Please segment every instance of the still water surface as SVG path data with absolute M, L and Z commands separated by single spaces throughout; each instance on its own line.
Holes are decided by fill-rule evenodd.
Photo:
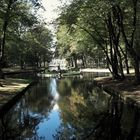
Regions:
M 110 96 L 94 85 L 90 80 L 81 79 L 74 77 L 76 78 L 65 78 L 61 79 L 53 78 L 40 78 L 39 83 L 35 86 L 31 87 L 25 94 L 22 98 L 0 121 L 0 139 L 3 140 L 40 140 L 104 140 L 140 140 L 139 110 L 130 105 L 124 104 L 122 100 L 118 97 Z

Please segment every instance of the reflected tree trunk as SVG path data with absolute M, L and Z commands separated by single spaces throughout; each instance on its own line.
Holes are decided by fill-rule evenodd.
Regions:
M 136 130 L 137 132 L 139 121 L 140 121 L 139 117 L 140 119 L 140 113 L 138 108 L 136 108 L 135 111 L 133 123 L 132 127 L 128 136 L 127 140 L 135 140 Z

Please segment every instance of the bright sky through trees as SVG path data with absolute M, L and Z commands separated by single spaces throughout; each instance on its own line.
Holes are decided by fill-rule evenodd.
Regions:
M 54 20 L 59 16 L 59 12 L 58 7 L 60 7 L 65 4 L 69 2 L 66 2 L 69 0 L 42 0 L 43 8 L 44 6 L 45 10 L 42 10 L 38 13 L 40 13 L 42 17 L 48 25 L 51 30 L 53 30 L 53 28 L 51 24 L 53 20 Z
M 55 37 L 55 28 L 53 24 L 52 23 L 59 15 L 58 7 L 62 6 L 65 2 L 66 3 L 67 0 L 42 0 L 42 4 L 44 8 L 44 10 L 40 10 L 39 12 L 39 16 L 40 15 L 42 16 L 39 18 L 43 18 L 47 25 L 47 26 L 51 31 L 54 35 Z M 53 39 L 55 43 L 56 39 L 56 38 L 54 37 Z
M 43 11 L 42 13 L 43 19 L 44 17 L 46 22 L 50 22 L 58 17 L 58 12 L 56 11 L 57 7 L 62 5 L 63 4 L 59 1 L 61 0 L 42 0 L 42 3 L 45 9 L 44 13 Z

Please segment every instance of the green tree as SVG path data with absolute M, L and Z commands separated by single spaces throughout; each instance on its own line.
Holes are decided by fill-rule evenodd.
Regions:
M 23 19 L 27 19 L 26 16 L 27 18 L 26 13 L 27 15 L 31 15 L 31 14 L 33 11 L 32 9 L 32 12 L 30 7 L 29 9 L 28 7 L 32 5 L 32 6 L 34 5 L 39 6 L 39 3 L 38 2 L 33 0 L 33 1 L 28 2 L 23 0 L 24 1 L 16 0 L 1 0 L 1 4 L 0 19 L 0 26 L 1 30 L 0 28 L 1 33 L 0 40 L 0 68 L 1 74 L 0 74 L 1 76 L 0 77 L 4 77 L 3 76 L 1 69 L 4 65 L 5 61 L 5 50 L 7 33 L 10 23 L 14 22 L 12 21 L 17 21 L 22 19 L 22 23 L 26 24 L 27 20 L 23 20 Z M 25 13 L 22 11 L 26 11 Z M 27 8 L 28 9 L 28 12 L 27 12 Z M 25 9 L 22 8 L 24 7 Z M 27 14 L 28 13 L 30 13 L 30 14 Z M 28 20 L 29 22 L 29 17 Z M 19 25 L 20 27 L 20 24 Z
M 128 55 L 132 61 L 134 65 L 136 81 L 139 81 L 139 55 L 135 52 L 137 52 L 134 46 L 135 38 L 136 31 L 138 27 L 138 15 L 139 17 L 138 10 L 138 0 L 125 1 L 125 2 L 121 0 L 118 1 L 114 0 L 113 1 L 107 0 L 94 0 L 96 1 L 89 0 L 85 1 L 81 0 L 76 0 L 71 2 L 71 4 L 65 7 L 64 8 L 59 19 L 59 24 L 62 25 L 66 25 L 70 31 L 73 30 L 73 27 L 77 29 L 85 31 L 93 40 L 91 43 L 95 42 L 93 43 L 96 45 L 90 45 L 93 47 L 97 46 L 102 49 L 106 58 L 108 65 L 109 68 L 112 74 L 115 79 L 124 79 L 123 66 L 123 60 L 126 64 L 128 74 L 129 73 L 128 66 Z M 129 53 L 129 55 L 126 54 Z

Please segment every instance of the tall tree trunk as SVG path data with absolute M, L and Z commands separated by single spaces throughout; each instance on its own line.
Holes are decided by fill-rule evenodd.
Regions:
M 86 64 L 86 63 L 84 55 L 83 54 L 82 61 L 82 65 L 84 69 Z
M 74 59 L 74 64 L 75 68 L 78 68 L 77 62 L 77 58 L 75 56 Z
M 110 54 L 111 64 L 113 76 L 116 79 L 124 79 L 124 75 L 122 66 L 122 62 L 121 55 L 118 48 L 119 44 L 120 33 L 120 29 L 118 28 L 116 28 L 116 23 L 114 23 L 114 15 L 110 12 L 109 14 L 108 12 L 108 17 L 107 22 L 106 22 L 109 35 L 110 52 Z M 120 74 L 119 72 L 120 70 Z
M 119 45 L 117 41 L 115 44 L 116 45 L 115 49 L 118 57 L 119 64 L 119 68 L 121 76 L 121 79 L 124 79 L 125 78 L 123 70 L 122 59 L 122 57 L 118 47 Z
M 113 37 L 112 38 L 114 47 L 114 51 L 116 52 L 118 60 L 118 67 L 121 77 L 121 79 L 124 79 L 125 76 L 124 75 L 122 62 L 122 58 L 119 48 L 120 37 L 120 33 L 121 29 L 120 28 L 117 24 L 119 21 L 119 19 L 117 17 L 117 10 L 115 6 L 112 7 L 112 12 L 113 16 L 112 19 L 113 17 L 112 21 L 111 26 L 112 24 L 111 32 L 113 33 L 111 33 Z
M 140 76 L 139 65 L 140 57 L 136 52 L 134 48 L 135 32 L 136 34 L 137 25 L 136 27 L 137 23 L 137 10 L 138 0 L 133 0 L 133 22 L 132 27 L 133 27 L 132 31 L 131 38 L 130 37 L 128 38 L 125 31 L 124 26 L 124 19 L 122 10 L 119 5 L 117 5 L 118 15 L 119 21 L 118 26 L 120 26 L 122 34 L 126 47 L 126 48 L 130 55 L 134 63 L 135 74 L 135 78 L 136 82 L 140 82 Z
M 3 24 L 1 37 L 0 44 L 0 78 L 4 78 L 4 73 L 3 75 L 2 69 L 4 61 L 4 51 L 5 47 L 6 33 L 9 21 L 10 14 L 11 8 L 12 5 L 14 1 L 13 0 L 9 0 L 9 2 L 7 6 L 6 12 L 4 16 L 4 20 Z
M 139 55 L 139 51 L 138 52 L 137 54 L 137 48 L 139 50 L 140 46 L 140 1 L 135 0 L 135 2 L 139 2 L 137 3 L 137 7 L 134 11 L 138 14 L 136 14 L 137 18 L 136 16 L 137 21 L 136 19 L 137 23 L 136 21 L 136 30 L 134 38 L 134 49 L 136 50 L 136 54 Z M 136 81 L 139 81 L 140 84 L 140 69 L 139 71 L 140 57 L 139 60 L 137 56 L 135 59 L 135 65 L 134 63 L 135 67 L 134 65 L 135 71 L 135 75 L 136 79 L 135 77 Z M 138 77 L 136 77 L 137 74 Z
M 126 48 L 126 55 L 124 57 L 126 68 L 127 74 L 131 73 L 129 71 L 129 70 L 128 57 L 128 53 Z
M 73 58 L 71 58 L 70 62 L 71 60 L 71 67 L 75 67 L 74 66 Z
M 140 83 L 140 74 L 139 65 L 139 61 L 137 57 L 135 57 L 134 61 L 134 65 L 135 75 L 135 79 L 136 83 Z
M 128 52 L 125 46 L 125 53 L 123 50 L 119 45 L 120 50 L 124 57 L 124 60 L 127 74 L 131 73 L 129 71 L 128 56 Z
M 24 62 L 21 57 L 20 64 L 21 70 L 25 69 L 24 68 Z

